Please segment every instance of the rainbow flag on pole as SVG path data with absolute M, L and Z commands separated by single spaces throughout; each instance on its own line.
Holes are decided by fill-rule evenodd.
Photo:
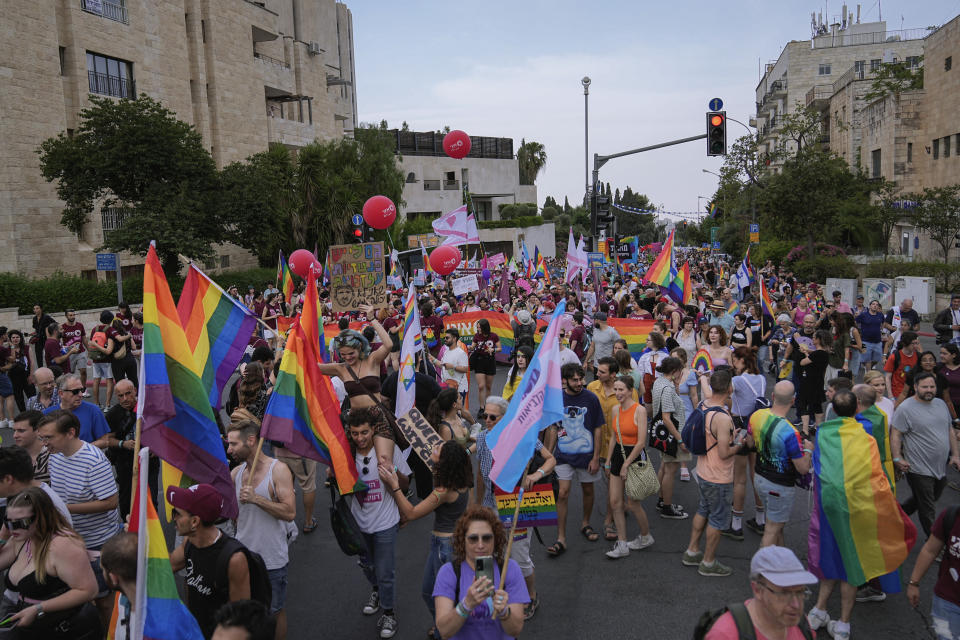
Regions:
M 142 416 L 142 443 L 165 461 L 197 482 L 212 484 L 224 496 L 225 508 L 223 516 L 233 518 L 238 512 L 235 489 L 231 477 L 219 429 L 215 421 L 208 392 L 201 379 L 203 371 L 189 347 L 187 339 L 154 246 L 150 244 L 144 269 L 143 314 L 144 321 L 141 390 L 142 402 L 138 403 Z
M 196 620 L 179 597 L 162 528 L 151 498 L 147 481 L 147 470 L 149 462 L 149 448 L 144 448 L 139 452 L 140 460 L 138 484 L 130 517 L 128 530 L 138 536 L 136 588 L 136 601 L 131 618 L 130 637 L 135 640 L 202 640 L 203 635 Z M 113 617 L 109 629 L 116 630 L 120 607 L 115 604 Z M 109 637 L 118 639 L 125 636 L 114 633 Z
M 668 237 L 662 248 L 660 253 L 648 269 L 644 276 L 644 280 L 663 287 L 669 287 L 670 283 L 676 278 L 677 272 L 675 265 L 673 252 L 675 230 L 670 232 Z
M 311 271 L 308 277 L 307 294 L 300 323 L 291 328 L 274 388 L 265 411 L 261 431 L 262 437 L 285 443 L 285 447 L 298 455 L 319 461 L 331 467 L 335 474 L 340 491 L 344 494 L 365 489 L 365 485 L 359 479 L 355 464 L 340 417 L 340 406 L 329 377 L 321 373 L 318 364 L 320 358 L 319 345 L 322 335 L 316 313 L 317 301 L 315 274 Z
M 766 314 L 776 321 L 776 318 L 773 305 L 769 296 L 769 293 L 766 287 L 763 277 L 758 278 L 762 312 Z
M 209 401 L 214 410 L 220 410 L 223 391 L 242 358 L 258 320 L 247 307 L 227 295 L 217 284 L 191 263 L 177 307 L 177 312 L 185 333 L 188 345 L 201 371 L 201 380 L 205 389 L 209 390 Z
M 684 305 L 689 304 L 692 298 L 692 287 L 690 277 L 689 265 L 686 261 L 678 271 L 676 276 L 667 289 L 667 292 L 673 300 L 679 304 Z
M 874 578 L 879 578 L 884 592 L 900 591 L 900 581 L 896 571 L 906 559 L 917 538 L 917 529 L 901 508 L 886 476 L 876 441 L 855 418 L 847 417 L 828 420 L 817 430 L 813 461 L 815 503 L 811 515 L 808 556 L 810 570 L 822 578 L 842 580 L 859 586 Z

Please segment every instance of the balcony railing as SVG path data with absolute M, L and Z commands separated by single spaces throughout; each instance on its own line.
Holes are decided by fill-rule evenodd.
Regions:
M 459 181 L 455 180 L 443 180 L 443 190 L 459 190 Z
M 444 136 L 443 132 L 424 132 L 402 131 L 394 129 L 389 132 L 395 136 L 396 147 L 395 152 L 401 155 L 447 157 L 442 145 Z M 471 136 L 471 149 L 466 158 L 514 159 L 513 141 L 511 138 L 499 138 L 483 136 Z
M 258 52 L 254 50 L 254 57 L 259 59 L 265 62 L 282 68 L 289 69 L 290 65 L 283 61 L 266 55 Z
M 432 190 L 441 190 L 441 180 L 423 180 L 423 188 L 425 191 Z
M 910 40 L 920 40 L 926 38 L 933 30 L 925 28 L 913 28 L 915 29 L 895 30 L 853 34 L 846 31 L 839 31 L 835 34 L 827 33 L 816 37 L 812 42 L 812 48 L 816 49 L 849 46 L 880 44 Z
M 119 77 L 97 72 L 88 71 L 88 76 L 89 92 L 98 94 L 124 98 L 135 98 L 135 85 L 134 81 Z
M 129 24 L 128 12 L 126 7 L 122 3 L 109 0 L 81 0 L 81 8 L 85 11 L 99 15 L 108 19 L 126 24 Z
M 810 105 L 814 102 L 820 100 L 829 100 L 834 92 L 834 87 L 833 83 L 828 85 L 815 85 L 806 93 L 806 106 Z
M 120 207 L 108 207 L 101 209 L 101 214 L 102 230 L 105 232 L 121 230 L 126 216 L 130 213 L 128 209 Z

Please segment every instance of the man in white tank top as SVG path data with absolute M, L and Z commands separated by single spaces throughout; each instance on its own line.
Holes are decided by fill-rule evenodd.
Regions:
M 243 462 L 231 472 L 239 504 L 236 538 L 248 548 L 262 556 L 269 575 L 272 589 L 271 613 L 277 616 L 276 640 L 285 640 L 287 626 L 285 610 L 288 558 L 287 524 L 294 520 L 296 512 L 292 475 L 287 466 L 264 454 L 256 455 L 260 425 L 250 420 L 231 424 L 227 431 L 228 453 L 233 459 Z

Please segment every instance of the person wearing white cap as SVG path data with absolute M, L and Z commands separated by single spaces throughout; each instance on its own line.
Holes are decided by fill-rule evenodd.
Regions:
M 803 613 L 805 600 L 810 594 L 808 586 L 818 583 L 816 576 L 808 572 L 790 549 L 778 546 L 766 546 L 756 552 L 751 560 L 750 580 L 753 597 L 742 603 L 731 604 L 726 612 L 715 619 L 705 636 L 705 640 L 737 640 L 742 637 L 779 638 L 786 640 L 801 640 L 814 638 Z

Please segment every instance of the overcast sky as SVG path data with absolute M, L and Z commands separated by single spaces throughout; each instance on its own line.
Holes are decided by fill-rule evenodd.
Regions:
M 840 16 L 841 2 L 832 0 L 827 4 L 796 0 L 663 1 L 485 0 L 481 2 L 345 0 L 353 13 L 359 117 L 362 123 L 386 119 L 393 128 L 406 121 L 412 130 L 431 131 L 447 125 L 474 135 L 508 137 L 538 141 L 544 145 L 549 160 L 537 181 L 539 204 L 549 195 L 578 204 L 584 193 L 584 98 L 580 78 L 590 76 L 590 154 L 608 154 L 703 133 L 708 100 L 720 96 L 730 117 L 747 122 L 755 110 L 754 94 L 761 64 L 777 59 L 786 41 L 810 39 L 810 12 Z M 614 188 L 632 187 L 669 211 L 695 211 L 699 195 L 711 196 L 718 180 L 701 169 L 718 170 L 722 159 L 705 157 L 705 141 L 699 141 L 610 161 L 599 175 Z M 861 22 L 876 21 L 880 10 L 889 30 L 942 25 L 960 12 L 958 0 L 871 0 L 861 4 Z M 747 132 L 731 121 L 728 140 Z

